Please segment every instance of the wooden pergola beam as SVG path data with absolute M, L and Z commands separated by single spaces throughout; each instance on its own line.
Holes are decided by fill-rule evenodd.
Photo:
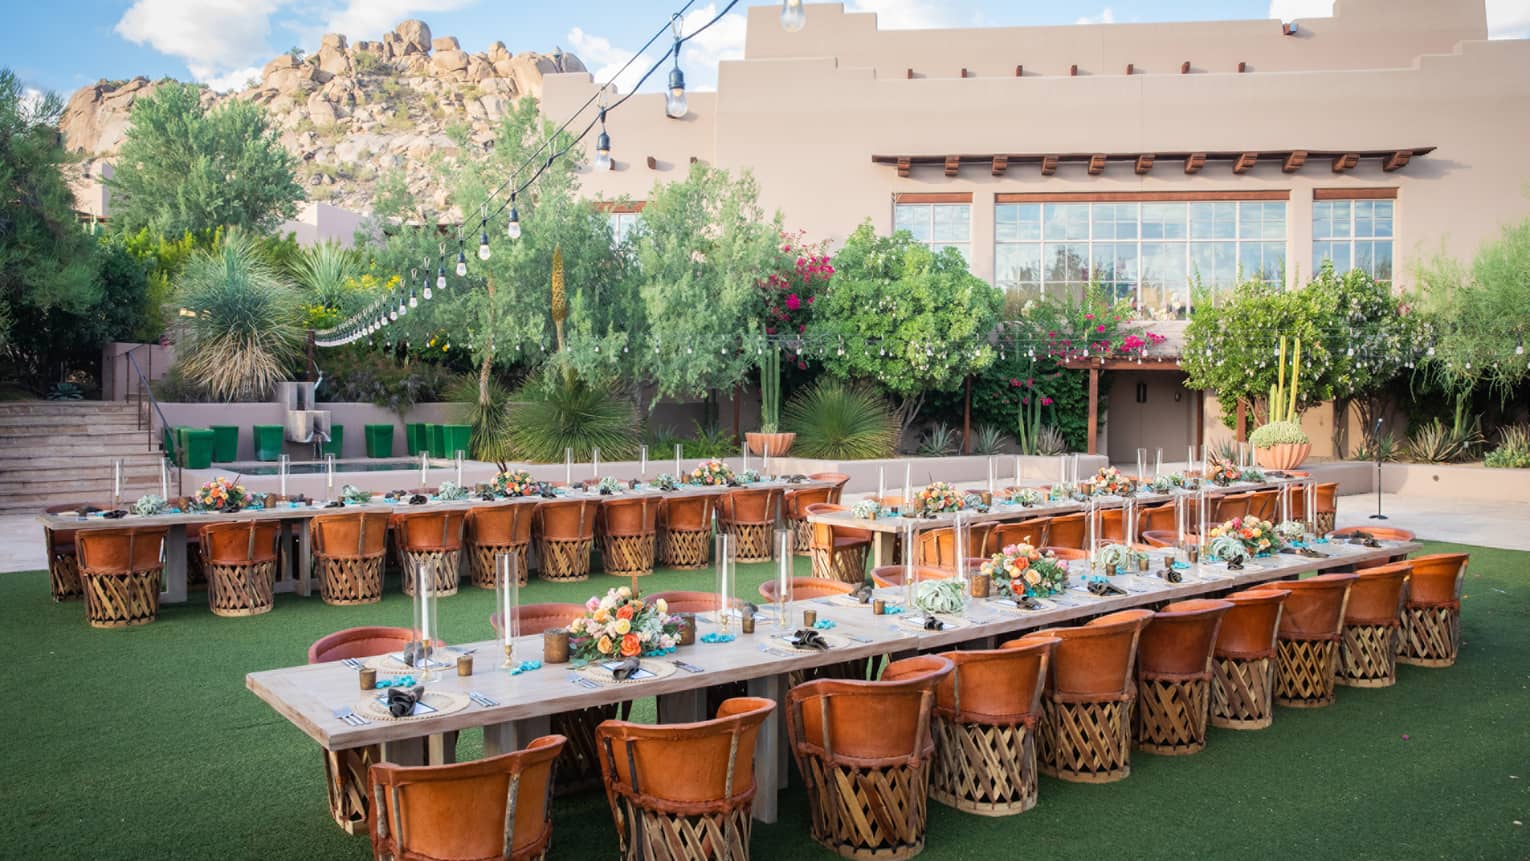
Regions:
M 1104 172 L 1107 156 L 1101 153 L 1096 153 L 1090 156 L 1088 164 L 1088 173 L 1091 175 L 1099 175 Z
M 1184 170 L 1186 174 L 1195 174 L 1199 172 L 1204 165 L 1206 160 L 1206 153 L 1191 153 L 1186 157 Z
M 1015 67 L 1015 71 L 1014 76 L 1018 78 L 1019 77 L 1023 77 L 1024 69 L 1023 64 L 1017 64 Z
M 1182 62 L 1180 69 L 1180 74 L 1188 74 L 1191 69 L 1191 62 L 1187 60 Z
M 900 157 L 897 161 L 896 167 L 897 171 L 897 175 L 901 178 L 908 178 L 911 168 L 911 160 L 907 157 Z
M 1001 155 L 994 155 L 992 162 L 991 171 L 993 176 L 1004 176 L 1007 169 L 1007 164 L 1008 160 L 1007 156 Z
M 1297 150 L 1288 154 L 1282 165 L 1282 171 L 1286 173 L 1294 173 L 1300 170 L 1304 165 L 1307 155 L 1307 151 Z
M 946 177 L 954 177 L 958 175 L 960 164 L 960 157 L 956 155 L 949 155 L 945 157 L 944 170 Z
M 1141 154 L 1136 158 L 1135 171 L 1136 175 L 1146 175 L 1152 170 L 1156 156 L 1153 154 Z
M 1047 176 L 1055 175 L 1058 160 L 1056 155 L 1046 155 L 1042 157 L 1040 164 L 1040 171 L 1042 175 Z
M 1254 167 L 1257 162 L 1260 154 L 1256 152 L 1247 152 L 1239 155 L 1234 164 L 1233 171 L 1236 174 L 1242 174 Z
M 1400 150 L 1386 157 L 1383 162 L 1383 170 L 1386 172 L 1392 172 L 1400 169 L 1408 164 L 1411 158 L 1412 154 L 1411 150 Z

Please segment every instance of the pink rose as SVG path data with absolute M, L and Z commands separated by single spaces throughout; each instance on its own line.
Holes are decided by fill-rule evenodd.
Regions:
M 786 307 L 790 310 L 798 310 L 802 304 L 800 297 L 795 293 L 791 293 L 786 297 L 785 302 Z
M 1044 395 L 1041 400 L 1041 404 L 1044 406 L 1049 406 L 1053 404 L 1053 399 Z

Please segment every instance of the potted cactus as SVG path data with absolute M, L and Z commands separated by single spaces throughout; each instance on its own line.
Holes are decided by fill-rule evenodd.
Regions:
M 781 360 L 779 349 L 773 346 L 763 353 L 759 361 L 761 406 L 761 429 L 757 432 L 746 432 L 745 437 L 750 453 L 758 455 L 768 452 L 769 456 L 777 457 L 786 455 L 794 444 L 796 433 L 780 432 L 779 425 L 780 410 Z
M 1301 338 L 1294 339 L 1290 368 L 1289 388 L 1286 382 L 1286 338 L 1281 336 L 1277 384 L 1270 389 L 1268 422 L 1253 431 L 1249 438 L 1259 465 L 1266 469 L 1289 470 L 1300 466 L 1311 452 L 1310 439 L 1300 426 L 1297 405 L 1298 378 L 1300 370 Z

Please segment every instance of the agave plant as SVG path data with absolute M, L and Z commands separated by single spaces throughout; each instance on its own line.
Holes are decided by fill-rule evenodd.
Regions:
M 179 366 L 183 374 L 218 399 L 256 399 L 265 395 L 274 383 L 285 378 L 287 370 L 299 354 L 300 336 L 293 292 L 263 259 L 251 235 L 232 229 L 219 247 L 198 254 L 186 263 L 177 286 L 177 299 L 184 323 L 177 345 Z
M 1061 430 L 1054 426 L 1048 425 L 1042 427 L 1038 433 L 1036 442 L 1037 454 L 1047 456 L 1055 456 L 1067 452 L 1067 442 Z
M 326 241 L 304 249 L 296 264 L 295 274 L 299 286 L 308 293 L 307 299 L 312 304 L 344 310 L 347 285 L 358 273 L 360 267 L 355 253 L 335 242 Z
M 1499 446 L 1485 457 L 1484 465 L 1488 467 L 1501 468 L 1523 468 L 1530 467 L 1530 426 L 1521 425 L 1503 427 L 1499 432 Z
M 629 399 L 587 383 L 573 374 L 550 369 L 532 378 L 522 389 L 510 407 L 508 435 L 512 450 L 520 457 L 535 462 L 562 462 L 566 448 L 572 448 L 575 459 L 589 460 L 593 448 L 599 448 L 603 458 L 611 461 L 632 458 L 637 454 L 639 424 Z
M 991 425 L 984 425 L 977 428 L 974 437 L 973 449 L 976 454 L 985 455 L 991 455 L 1001 453 L 1009 439 L 1001 428 Z
M 782 411 L 782 429 L 797 434 L 793 453 L 803 457 L 837 460 L 870 459 L 888 456 L 892 452 L 897 430 L 886 404 L 881 397 L 869 389 L 825 378 L 794 396 Z
M 954 429 L 943 423 L 937 423 L 928 430 L 922 439 L 918 447 L 917 453 L 923 456 L 945 456 L 953 454 L 958 450 L 958 444 L 959 436 Z

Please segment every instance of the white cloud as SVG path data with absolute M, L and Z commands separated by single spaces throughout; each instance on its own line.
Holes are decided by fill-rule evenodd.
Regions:
M 1525 38 L 1530 35 L 1530 0 L 1486 0 L 1486 13 L 1488 29 L 1490 38 Z M 1333 11 L 1333 0 L 1270 0 L 1269 17 L 1287 21 L 1302 18 L 1332 17 Z
M 705 31 L 697 32 L 717 15 L 718 9 L 714 2 L 690 11 L 683 19 L 681 27 L 682 36 L 697 33 L 683 44 L 679 63 L 685 74 L 688 89 L 695 91 L 712 90 L 716 88 L 719 61 L 743 58 L 746 23 L 744 15 L 736 12 L 727 14 Z M 602 84 L 611 79 L 634 54 L 632 50 L 613 45 L 608 38 L 574 27 L 567 34 L 572 50 L 591 70 L 594 80 Z M 640 57 L 615 79 L 618 92 L 629 92 L 643 74 L 663 56 L 651 47 L 648 53 Z M 645 91 L 660 90 L 665 84 L 670 64 L 667 60 L 642 86 Z M 654 47 L 669 44 L 667 34 Z
M 24 87 L 22 92 L 19 106 L 23 114 L 33 114 L 43 103 L 45 95 L 42 90 L 32 87 Z
M 424 13 L 450 11 L 473 5 L 477 0 L 346 0 L 344 6 L 330 13 L 323 22 L 322 33 L 342 33 L 351 41 L 380 39 L 382 35 L 404 20 L 421 17 Z
M 231 70 L 220 74 L 215 74 L 205 69 L 201 74 L 194 73 L 199 81 L 206 84 L 213 90 L 220 93 L 244 89 L 251 80 L 259 81 L 263 67 L 257 66 L 249 66 Z
M 192 4 L 179 0 L 137 0 L 115 25 L 115 32 L 135 44 L 146 44 L 158 51 L 184 60 L 196 78 L 202 80 L 265 60 L 271 53 L 268 43 L 271 15 L 288 0 L 201 0 Z
M 1270 0 L 1268 17 L 1288 22 L 1297 19 L 1331 17 L 1333 12 L 1333 0 Z
M 1075 25 L 1110 24 L 1115 22 L 1115 15 L 1113 11 L 1110 7 L 1105 7 L 1098 15 L 1090 16 L 1081 16 L 1074 21 Z
M 616 76 L 615 85 L 618 92 L 624 93 L 630 91 L 644 71 L 653 64 L 657 57 L 649 56 L 632 64 L 618 76 L 618 71 L 634 55 L 633 51 L 613 46 L 608 38 L 585 32 L 582 28 L 575 26 L 567 35 L 573 53 L 577 55 L 591 71 L 595 82 L 604 83 Z
M 876 12 L 879 29 L 933 29 L 953 27 L 959 25 L 948 5 L 922 0 L 850 0 L 845 11 L 858 12 Z

